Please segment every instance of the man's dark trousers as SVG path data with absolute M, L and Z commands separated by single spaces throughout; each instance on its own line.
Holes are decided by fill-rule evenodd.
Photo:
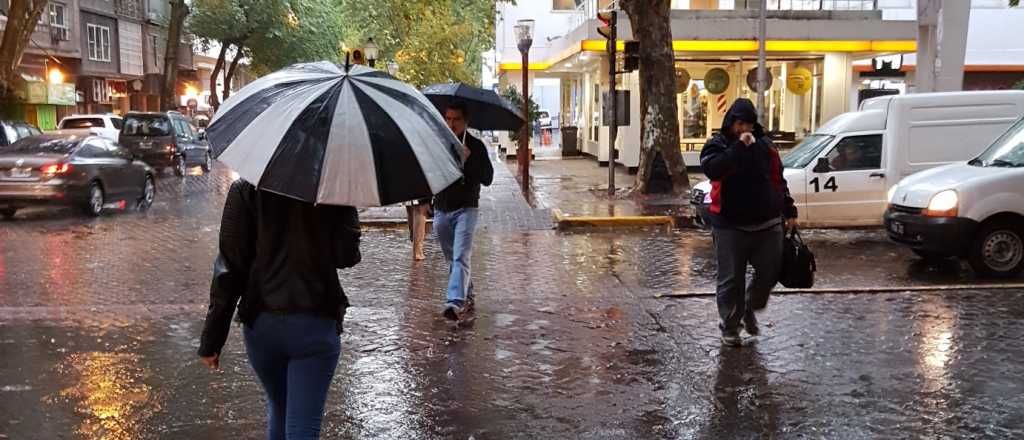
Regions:
M 760 231 L 747 231 L 739 229 L 714 227 L 713 234 L 717 265 L 717 284 L 716 293 L 721 328 L 726 331 L 738 330 L 742 319 L 748 311 L 752 313 L 754 309 L 748 310 L 748 304 L 759 308 L 763 308 L 771 291 L 779 279 L 784 234 L 783 225 L 779 224 Z M 754 274 L 748 286 L 746 280 L 747 264 L 754 268 Z

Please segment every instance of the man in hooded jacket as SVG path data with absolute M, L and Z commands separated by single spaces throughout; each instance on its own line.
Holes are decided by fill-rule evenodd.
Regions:
M 717 262 L 717 282 L 716 293 L 723 344 L 733 346 L 743 345 L 739 333 L 741 324 L 751 336 L 759 334 L 755 310 L 765 307 L 769 293 L 778 281 L 785 228 L 790 229 L 796 226 L 797 211 L 783 175 L 780 155 L 757 121 L 756 109 L 750 100 L 741 98 L 735 101 L 724 117 L 721 131 L 708 140 L 701 152 L 701 167 L 712 183 L 711 198 L 707 219 L 712 228 Z M 754 267 L 754 274 L 748 286 L 746 279 L 747 264 Z

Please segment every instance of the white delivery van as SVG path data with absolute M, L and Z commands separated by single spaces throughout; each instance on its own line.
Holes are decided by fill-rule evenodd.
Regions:
M 918 173 L 903 180 L 889 192 L 889 206 L 885 215 L 886 228 L 891 239 L 909 245 L 918 255 L 930 260 L 954 257 L 966 258 L 977 273 L 992 276 L 1012 276 L 1024 270 L 1024 117 L 978 157 L 968 162 L 961 162 Z
M 784 175 L 800 213 L 800 224 L 811 227 L 846 227 L 881 226 L 888 189 L 903 178 L 917 172 L 958 161 L 965 161 L 976 156 L 1024 113 L 1024 91 L 979 91 L 917 94 L 878 97 L 864 101 L 858 111 L 845 113 L 834 118 L 807 137 L 783 158 Z M 695 187 L 692 201 L 702 211 L 710 201 L 710 182 L 703 182 Z

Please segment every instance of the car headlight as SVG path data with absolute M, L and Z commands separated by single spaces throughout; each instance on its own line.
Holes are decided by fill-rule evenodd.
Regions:
M 958 213 L 958 205 L 959 201 L 957 192 L 953 190 L 945 190 L 934 195 L 931 199 L 925 214 L 929 216 L 947 217 L 956 216 Z
M 891 204 L 893 203 L 893 199 L 898 189 L 898 184 L 894 185 L 888 190 L 886 199 L 887 203 Z

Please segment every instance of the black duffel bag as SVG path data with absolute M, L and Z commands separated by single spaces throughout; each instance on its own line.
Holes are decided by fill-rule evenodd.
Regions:
M 782 285 L 788 288 L 813 288 L 816 263 L 814 255 L 804 243 L 798 231 L 795 228 L 784 238 L 781 269 L 779 281 Z

